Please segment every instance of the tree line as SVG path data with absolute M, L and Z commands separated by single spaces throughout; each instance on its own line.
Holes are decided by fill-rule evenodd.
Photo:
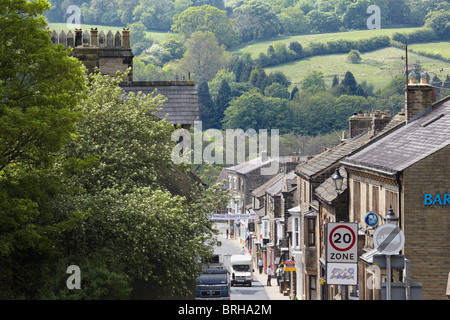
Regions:
M 70 4 L 79 6 L 82 14 L 82 23 L 119 26 L 126 26 L 136 23 L 141 23 L 148 30 L 185 32 L 190 29 L 184 23 L 192 23 L 188 16 L 195 16 L 196 8 L 207 5 L 217 10 L 206 25 L 207 30 L 217 29 L 224 37 L 216 35 L 220 43 L 225 42 L 227 47 L 254 40 L 265 39 L 281 35 L 337 32 L 349 30 L 366 29 L 368 15 L 366 11 L 370 5 L 376 5 L 380 8 L 381 28 L 400 27 L 417 27 L 427 25 L 435 30 L 439 37 L 448 37 L 449 33 L 448 21 L 448 13 L 450 9 L 450 1 L 438 0 L 407 0 L 284 0 L 126 0 L 72 0 Z M 47 15 L 50 22 L 65 22 L 71 13 L 66 12 L 68 5 L 66 0 L 51 0 L 52 6 Z M 217 16 L 222 16 L 226 18 L 217 20 Z M 217 24 L 213 21 L 222 21 Z

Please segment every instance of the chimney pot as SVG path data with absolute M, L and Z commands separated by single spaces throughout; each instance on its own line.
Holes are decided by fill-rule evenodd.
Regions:
M 91 46 L 97 47 L 98 45 L 98 32 L 97 28 L 91 28 L 90 32 L 91 40 Z

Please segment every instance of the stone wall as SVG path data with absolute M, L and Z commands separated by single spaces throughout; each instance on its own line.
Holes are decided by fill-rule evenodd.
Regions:
M 450 147 L 449 145 L 405 170 L 403 176 L 403 185 L 404 197 L 402 203 L 403 211 L 402 228 L 405 234 L 405 242 L 404 253 L 406 258 L 410 260 L 411 282 L 421 282 L 423 287 L 423 299 L 446 299 L 446 286 L 450 264 L 450 204 L 444 204 L 444 194 L 450 194 L 450 173 L 448 169 L 448 162 L 450 158 Z M 432 194 L 434 199 L 438 193 L 442 198 L 442 204 L 424 205 L 424 194 Z

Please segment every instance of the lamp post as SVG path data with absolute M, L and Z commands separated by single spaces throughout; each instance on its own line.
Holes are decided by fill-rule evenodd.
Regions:
M 397 223 L 399 219 L 395 214 L 393 210 L 391 203 L 387 214 L 384 218 L 384 222 L 392 224 L 397 225 Z
M 335 186 L 335 188 L 338 194 L 342 191 L 342 189 L 344 177 L 340 175 L 339 169 L 340 168 L 336 167 L 335 172 L 331 177 L 334 182 Z
M 387 300 L 391 300 L 391 255 L 386 255 L 386 259 L 387 279 L 387 283 L 386 298 Z M 393 224 L 396 225 L 399 218 L 396 216 L 394 212 L 391 203 L 387 214 L 384 218 L 385 223 Z

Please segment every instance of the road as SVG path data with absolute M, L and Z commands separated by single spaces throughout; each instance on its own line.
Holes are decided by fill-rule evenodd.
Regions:
M 251 287 L 247 285 L 238 285 L 231 287 L 230 300 L 270 300 L 264 288 L 264 285 L 254 277 Z M 227 268 L 229 267 L 229 256 L 236 254 L 240 254 L 240 249 L 238 245 L 236 240 L 226 240 L 226 237 L 224 236 L 226 228 L 226 223 L 222 223 L 218 222 L 216 225 L 220 233 L 218 239 L 223 244 L 219 247 L 216 246 L 215 253 L 224 255 L 224 263 Z M 259 272 L 256 269 L 255 272 Z

